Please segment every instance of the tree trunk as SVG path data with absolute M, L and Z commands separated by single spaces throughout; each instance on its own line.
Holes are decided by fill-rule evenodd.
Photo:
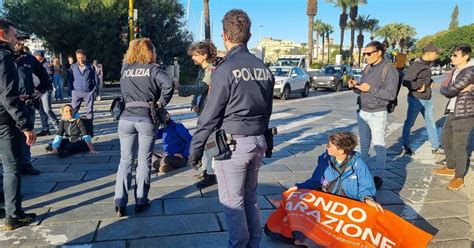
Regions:
M 313 34 L 314 20 L 314 16 L 308 16 L 308 52 L 309 62 L 310 66 L 312 64 L 313 54 Z
M 319 39 L 320 33 L 318 32 L 316 32 L 315 48 L 316 54 L 315 52 L 315 56 L 317 63 L 319 60 Z
M 357 37 L 357 43 L 359 51 L 358 52 L 358 56 L 359 68 L 361 65 L 361 53 L 363 52 L 361 52 L 363 45 L 364 40 L 364 36 L 361 31 Z
M 203 0 L 204 21 L 205 35 L 205 39 L 207 40 L 211 40 L 210 27 L 210 21 L 209 4 L 209 0 Z
M 350 40 L 351 39 L 350 43 L 349 54 L 350 64 L 352 65 L 354 61 L 353 58 L 354 45 L 355 33 L 354 25 L 352 25 L 351 30 L 351 36 Z
M 346 26 L 348 16 L 347 13 L 343 12 L 342 14 L 341 12 L 339 24 L 341 31 L 340 47 L 339 51 L 340 49 L 339 53 L 342 55 L 343 48 L 344 34 Z
M 325 49 L 325 39 L 323 34 L 322 39 L 322 63 L 324 63 Z
M 325 38 L 327 38 L 328 52 L 327 60 L 327 64 L 329 64 L 329 60 L 331 52 L 330 53 L 329 42 L 329 33 L 327 33 L 327 37 Z

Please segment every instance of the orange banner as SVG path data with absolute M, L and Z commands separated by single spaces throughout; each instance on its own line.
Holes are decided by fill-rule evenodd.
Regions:
M 379 247 L 383 248 L 400 247 L 426 247 L 432 238 L 432 235 L 418 228 L 390 211 L 379 212 L 374 208 L 362 202 L 314 190 L 298 190 L 283 193 L 281 203 L 278 209 L 270 215 L 265 227 L 265 233 L 272 238 L 293 241 L 296 236 L 298 240 L 305 240 L 305 244 L 316 244 L 328 247 Z

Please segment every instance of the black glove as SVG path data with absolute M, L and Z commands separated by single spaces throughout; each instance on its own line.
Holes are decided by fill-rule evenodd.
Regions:
M 202 163 L 201 159 L 197 159 L 199 160 L 195 160 L 191 161 L 191 164 L 194 169 L 197 170 L 202 167 Z

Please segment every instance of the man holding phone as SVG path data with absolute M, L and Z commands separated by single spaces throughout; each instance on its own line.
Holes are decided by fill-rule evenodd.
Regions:
M 363 54 L 367 64 L 363 71 L 359 82 L 352 80 L 349 81 L 349 87 L 355 91 L 359 96 L 357 100 L 359 107 L 357 114 L 361 152 L 362 159 L 367 163 L 369 162 L 369 149 L 372 142 L 376 155 L 376 163 L 374 175 L 374 181 L 376 188 L 380 188 L 383 182 L 382 178 L 385 165 L 386 156 L 385 139 L 385 132 L 387 117 L 387 108 L 390 102 L 396 98 L 398 87 L 398 73 L 394 65 L 384 59 L 385 48 L 383 44 L 377 41 L 372 41 L 365 48 Z

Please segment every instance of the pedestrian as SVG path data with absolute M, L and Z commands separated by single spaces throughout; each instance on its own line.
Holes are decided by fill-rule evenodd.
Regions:
M 59 120 L 56 115 L 52 109 L 52 104 L 51 106 L 52 98 L 53 86 L 51 82 L 47 91 L 42 95 L 41 100 L 41 104 L 38 110 L 40 117 L 42 126 L 42 130 L 36 136 L 42 136 L 51 135 L 49 127 L 48 119 L 51 121 L 56 130 L 59 124 Z M 53 67 L 49 64 L 45 58 L 45 54 L 44 51 L 38 50 L 33 53 L 33 54 L 40 63 L 46 70 L 49 76 L 49 81 L 52 82 L 53 72 Z
M 94 148 L 92 142 L 92 134 L 85 122 L 85 120 L 76 114 L 74 116 L 74 110 L 70 104 L 65 104 L 61 109 L 61 120 L 59 126 L 58 132 L 52 144 L 47 146 L 46 150 L 51 151 L 56 154 L 60 158 L 64 158 L 70 155 L 77 153 L 89 151 L 90 155 L 97 155 L 98 153 Z
M 0 154 L 3 170 L 3 187 L 5 202 L 5 213 L 4 230 L 13 230 L 31 223 L 36 220 L 36 214 L 32 213 L 26 213 L 22 210 L 21 203 L 21 162 L 22 142 L 30 146 L 35 142 L 36 136 L 29 115 L 29 111 L 20 97 L 19 87 L 18 72 L 14 60 L 12 56 L 14 47 L 16 43 L 16 31 L 15 27 L 11 22 L 4 20 L 0 20 L 0 70 L 2 77 L 0 77 Z
M 162 139 L 163 152 L 153 153 L 152 162 L 153 167 L 158 174 L 158 171 L 163 173 L 167 173 L 173 170 L 184 167 L 187 165 L 189 153 L 189 150 L 192 138 L 190 134 L 188 129 L 181 123 L 173 121 L 168 114 L 166 123 L 166 127 L 160 128 L 156 134 L 155 139 Z
M 260 227 L 260 212 L 257 202 L 257 195 L 258 173 L 267 145 L 265 140 L 264 133 L 268 128 L 272 108 L 274 84 L 274 78 L 271 72 L 263 62 L 249 52 L 247 45 L 250 38 L 251 22 L 246 12 L 239 9 L 233 9 L 226 13 L 222 21 L 223 25 L 222 37 L 227 51 L 226 57 L 215 69 L 212 75 L 212 89 L 208 95 L 206 105 L 198 119 L 197 129 L 192 140 L 190 156 L 191 165 L 196 168 L 200 167 L 204 148 L 208 139 L 211 135 L 216 136 L 214 130 L 218 129 L 218 133 L 225 131 L 229 144 L 228 149 L 224 148 L 221 152 L 227 156 L 214 156 L 214 167 L 218 183 L 219 199 L 224 208 L 224 213 L 229 231 L 228 247 L 259 247 L 262 231 Z
M 361 74 L 360 82 L 353 80 L 349 80 L 349 87 L 359 94 L 357 101 L 359 108 L 357 111 L 357 118 L 359 130 L 361 157 L 367 164 L 369 160 L 369 149 L 372 142 L 376 155 L 376 160 L 374 181 L 377 189 L 381 187 L 383 183 L 382 179 L 385 166 L 386 155 L 385 138 L 385 133 L 387 118 L 387 108 L 390 102 L 396 98 L 399 79 L 397 70 L 391 63 L 384 58 L 385 49 L 383 44 L 377 41 L 372 41 L 365 48 L 363 54 L 366 60 L 367 64 Z
M 173 96 L 173 82 L 156 63 L 156 52 L 154 46 L 149 38 L 140 38 L 133 40 L 130 44 L 125 56 L 124 63 L 122 67 L 122 76 L 120 82 L 121 90 L 125 103 L 125 108 L 120 117 L 118 129 L 121 156 L 117 174 L 114 199 L 116 216 L 120 217 L 126 214 L 126 208 L 128 200 L 128 193 L 131 183 L 134 154 L 138 154 L 138 164 L 135 175 L 135 213 L 144 212 L 149 206 L 148 192 L 150 188 L 150 174 L 151 162 L 157 126 L 153 121 L 150 115 L 150 106 L 149 102 L 157 103 L 163 107 L 167 105 Z M 133 149 L 138 138 L 138 153 Z
M 464 186 L 464 178 L 469 167 L 468 152 L 468 144 L 471 132 L 474 127 L 474 63 L 471 59 L 472 48 L 468 45 L 459 45 L 453 49 L 451 57 L 451 64 L 455 65 L 451 80 L 442 85 L 440 89 L 440 93 L 449 99 L 445 112 L 447 115 L 443 130 L 443 135 L 442 142 L 446 152 L 446 165 L 442 168 L 433 170 L 433 174 L 437 175 L 454 177 L 448 185 L 448 189 L 453 190 L 458 190 Z
M 78 49 L 75 53 L 77 62 L 71 65 L 71 69 L 73 77 L 73 82 L 72 99 L 71 104 L 77 114 L 80 109 L 82 102 L 85 101 L 86 105 L 86 118 L 93 120 L 94 104 L 95 97 L 97 88 L 99 83 L 99 79 L 97 74 L 93 65 L 87 62 L 86 54 L 84 50 Z
M 53 78 L 54 94 L 54 98 L 56 101 L 63 100 L 63 74 L 64 74 L 62 66 L 60 63 L 59 58 L 54 58 L 53 61 Z
M 13 55 L 16 63 L 19 75 L 19 85 L 20 95 L 26 96 L 29 99 L 26 104 L 29 109 L 29 114 L 30 122 L 34 124 L 35 120 L 35 109 L 41 108 L 41 95 L 45 93 L 51 86 L 51 82 L 49 79 L 49 75 L 45 69 L 34 56 L 24 51 L 25 40 L 29 39 L 28 34 L 17 34 L 17 42 L 14 48 L 15 51 Z M 41 172 L 37 170 L 31 165 L 31 153 L 30 146 L 23 142 L 22 158 L 21 161 L 21 173 L 25 175 L 37 175 Z M 33 80 L 33 75 L 38 78 L 39 83 L 35 84 Z
M 211 75 L 214 68 L 213 63 L 217 55 L 217 49 L 211 41 L 206 40 L 194 44 L 189 47 L 188 52 L 192 59 L 195 65 L 197 65 L 201 67 L 196 80 L 196 85 L 192 85 L 196 88 L 191 104 L 192 109 L 199 116 L 202 112 L 205 106 L 207 96 L 211 89 Z M 200 189 L 208 187 L 217 183 L 217 182 L 212 163 L 213 158 L 208 155 L 206 150 L 204 150 L 202 161 L 203 167 L 203 172 L 196 177 L 202 177 L 202 180 L 196 183 L 196 186 Z
M 66 65 L 66 76 L 68 91 L 68 96 L 69 100 L 72 100 L 72 96 L 73 84 L 74 79 L 73 77 L 71 65 L 74 64 L 74 57 L 71 55 L 70 54 L 67 58 L 68 61 Z
M 97 95 L 96 100 L 100 101 L 101 100 L 101 96 L 103 89 L 103 73 L 102 64 L 98 64 L 98 62 L 97 60 L 93 60 L 93 65 L 96 71 L 97 75 L 99 79 L 99 81 L 97 89 Z
M 422 56 L 411 63 L 407 70 L 405 75 L 403 78 L 403 85 L 408 88 L 408 94 L 407 99 L 408 105 L 407 116 L 404 123 L 402 137 L 403 147 L 401 153 L 410 156 L 414 154 L 409 145 L 410 131 L 414 124 L 419 113 L 421 113 L 425 121 L 425 125 L 432 148 L 432 154 L 444 154 L 444 149 L 442 149 L 438 135 L 435 122 L 433 118 L 433 109 L 432 92 L 433 82 L 430 64 L 436 59 L 440 50 L 435 45 L 429 44 L 424 47 Z

